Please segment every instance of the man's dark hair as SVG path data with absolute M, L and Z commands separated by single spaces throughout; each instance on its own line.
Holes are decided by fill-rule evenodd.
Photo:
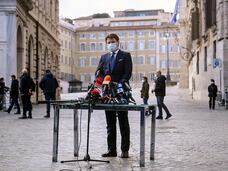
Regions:
M 50 73 L 51 72 L 48 68 L 46 71 L 46 73 Z
M 4 78 L 2 77 L 1 76 L 0 81 L 4 81 Z
M 15 75 L 11 75 L 11 78 L 16 79 L 16 76 Z
M 110 39 L 114 39 L 118 42 L 119 42 L 119 38 L 117 34 L 113 33 L 109 34 L 108 34 L 105 39 L 105 42 L 107 42 L 108 37 Z

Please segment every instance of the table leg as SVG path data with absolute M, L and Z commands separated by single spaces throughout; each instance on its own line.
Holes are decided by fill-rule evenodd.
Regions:
M 76 109 L 74 109 L 74 155 L 75 157 L 79 155 L 78 152 L 78 110 Z
M 52 160 L 53 162 L 57 162 L 58 154 L 58 145 L 59 129 L 59 107 L 55 105 L 54 108 L 54 120 L 53 135 L 53 156 Z
M 145 109 L 144 107 L 141 111 L 140 120 L 140 164 L 139 162 L 140 166 L 140 167 L 144 167 L 145 165 Z
M 155 146 L 155 132 L 156 124 L 155 126 L 156 121 L 155 123 L 156 119 L 156 107 L 154 107 L 154 109 L 151 115 L 151 137 L 150 152 L 150 160 L 154 160 Z

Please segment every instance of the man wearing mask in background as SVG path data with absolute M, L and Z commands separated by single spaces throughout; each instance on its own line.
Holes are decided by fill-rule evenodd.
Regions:
M 161 71 L 157 71 L 157 78 L 155 82 L 155 89 L 151 91 L 153 92 L 151 93 L 155 92 L 155 95 L 157 99 L 157 103 L 159 111 L 159 115 L 155 118 L 158 119 L 163 119 L 162 107 L 164 109 L 167 115 L 165 119 L 167 119 L 171 117 L 172 116 L 169 111 L 165 104 L 164 103 L 164 98 L 166 94 L 166 85 L 165 80 L 166 82 L 166 77 L 163 75 L 161 75 Z
M 50 118 L 50 104 L 49 100 L 55 100 L 56 98 L 56 90 L 59 86 L 57 80 L 53 75 L 50 70 L 46 70 L 46 73 L 42 79 L 39 84 L 39 87 L 42 89 L 45 96 L 45 100 L 47 101 L 46 106 L 47 113 L 46 114 L 44 117 L 46 118 Z
M 10 95 L 11 103 L 7 111 L 9 114 L 14 105 L 16 105 L 17 108 L 17 112 L 13 114 L 20 114 L 20 107 L 18 102 L 19 92 L 19 81 L 17 80 L 15 75 L 11 75 L 12 83 L 11 81 Z
M 212 108 L 214 111 L 215 107 L 215 102 L 217 95 L 217 85 L 216 87 L 214 79 L 211 79 L 211 83 L 208 87 L 208 91 L 209 101 L 209 107 L 210 111 Z
M 99 64 L 96 73 L 98 73 L 104 77 L 107 75 L 111 75 L 111 81 L 119 83 L 124 82 L 128 82 L 131 77 L 132 73 L 132 61 L 130 53 L 126 52 L 123 51 L 119 49 L 119 37 L 115 34 L 110 34 L 106 36 L 105 40 L 109 53 L 107 53 L 101 56 Z M 129 157 L 128 150 L 129 152 L 130 138 L 130 128 L 128 118 L 128 112 L 126 111 L 105 111 L 106 116 L 107 130 L 107 138 L 108 150 L 106 153 L 102 154 L 102 157 L 116 157 L 117 155 L 116 144 L 116 114 L 117 112 L 119 122 L 121 137 L 121 148 L 122 152 L 120 157 L 123 158 L 127 158 Z

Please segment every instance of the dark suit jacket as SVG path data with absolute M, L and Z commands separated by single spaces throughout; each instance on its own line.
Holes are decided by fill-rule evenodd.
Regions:
M 111 54 L 109 53 L 107 53 L 101 56 L 99 64 L 97 69 L 96 74 L 96 76 L 98 72 L 101 76 L 105 77 L 106 75 L 110 75 L 113 82 L 118 82 L 129 81 L 131 77 L 132 73 L 132 61 L 130 53 L 119 50 L 116 56 L 115 63 L 113 70 L 114 71 L 111 71 L 109 63 Z

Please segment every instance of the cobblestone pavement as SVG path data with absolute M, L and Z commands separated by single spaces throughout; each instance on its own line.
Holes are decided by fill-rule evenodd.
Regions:
M 187 91 L 173 87 L 168 89 L 168 96 L 164 99 L 173 116 L 170 120 L 160 120 L 156 122 L 156 137 L 155 158 L 154 162 L 149 160 L 150 131 L 150 117 L 146 117 L 146 161 L 144 169 L 139 167 L 139 116 L 137 112 L 130 112 L 129 117 L 131 129 L 131 136 L 130 159 L 122 159 L 118 157 L 110 159 L 110 164 L 89 162 L 91 163 L 83 162 L 67 163 L 61 164 L 60 162 L 52 163 L 53 113 L 50 119 L 44 119 L 45 109 L 44 105 L 34 105 L 33 119 L 19 120 L 17 115 L 0 112 L 0 171 L 75 171 L 84 170 L 107 171 L 190 171 L 228 171 L 228 111 L 221 107 L 213 111 L 208 110 L 207 102 L 193 101 Z M 91 118 L 90 145 L 89 154 L 92 159 L 104 159 L 99 156 L 106 151 L 106 128 L 104 112 L 100 111 L 94 111 Z M 58 161 L 64 160 L 75 159 L 73 156 L 73 114 L 71 110 L 63 110 L 60 114 L 59 156 Z M 81 127 L 81 143 L 80 147 L 79 158 L 83 158 L 86 151 L 86 136 L 87 116 L 87 112 L 82 112 Z M 139 89 L 134 89 L 133 97 L 137 99 L 139 105 L 142 101 L 139 97 Z M 151 95 L 150 100 L 150 104 L 155 104 L 155 97 Z M 118 154 L 120 154 L 120 141 L 118 138 Z

